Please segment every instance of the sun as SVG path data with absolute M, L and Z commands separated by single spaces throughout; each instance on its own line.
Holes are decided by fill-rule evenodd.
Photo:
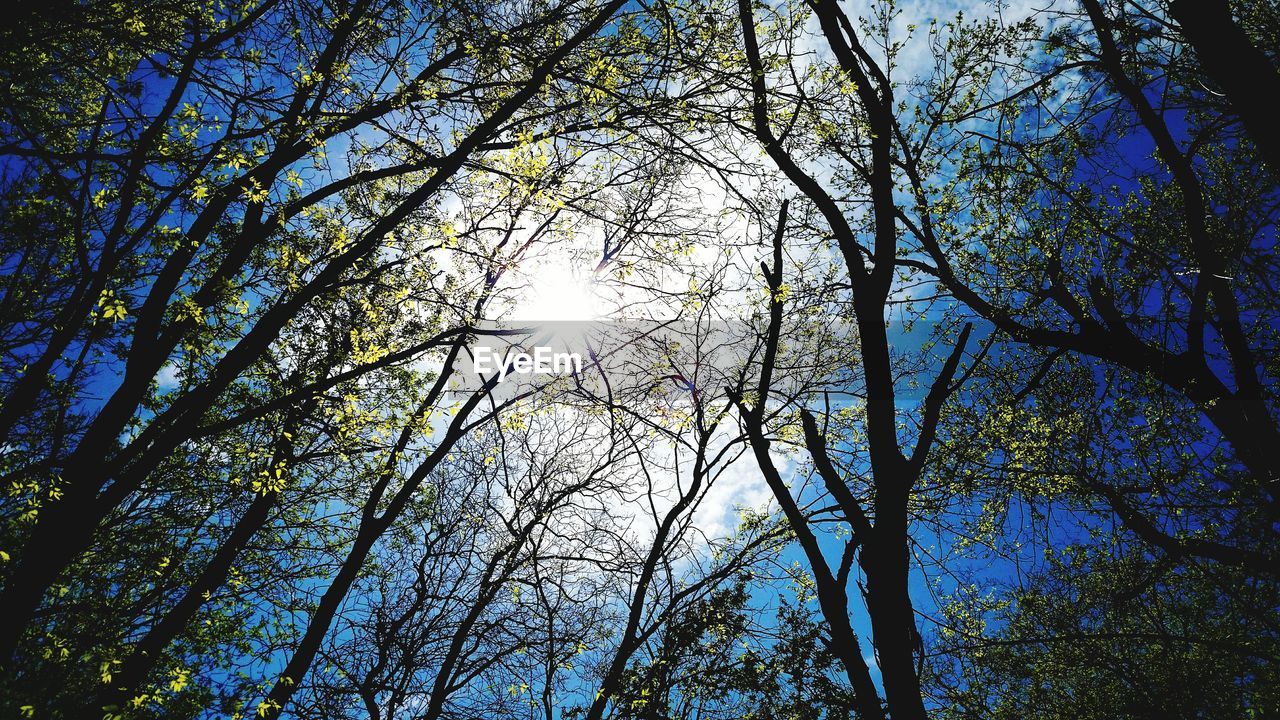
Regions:
M 600 298 L 597 294 L 594 281 L 590 273 L 576 273 L 565 262 L 542 264 L 526 274 L 527 282 L 526 288 L 518 298 L 509 317 L 514 320 L 525 321 L 555 322 L 596 320 L 602 315 Z

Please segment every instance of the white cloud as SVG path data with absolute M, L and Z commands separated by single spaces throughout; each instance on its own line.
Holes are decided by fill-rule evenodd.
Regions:
M 170 390 L 178 387 L 180 380 L 178 376 L 178 368 L 174 363 L 170 362 L 164 365 L 156 375 L 156 379 L 159 389 L 163 391 Z

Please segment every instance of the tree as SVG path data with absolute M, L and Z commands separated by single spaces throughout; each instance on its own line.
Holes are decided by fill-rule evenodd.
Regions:
M 1072 544 L 1055 553 L 1051 566 L 1009 593 L 1008 604 L 987 613 L 974 614 L 986 602 L 976 597 L 950 605 L 942 645 L 957 663 L 944 676 L 940 717 L 1137 718 L 1264 717 L 1276 709 L 1275 632 L 1271 622 L 1276 600 L 1274 582 L 1259 581 L 1229 567 L 1204 561 L 1184 565 L 1127 552 Z M 974 634 L 976 618 L 986 614 L 998 630 Z
M 868 478 L 868 499 L 862 499 L 851 489 L 853 472 L 841 470 L 831 458 L 826 435 L 811 410 L 800 408 L 805 447 L 849 534 L 838 562 L 830 564 L 815 533 L 771 457 L 765 423 L 784 315 L 783 243 L 787 233 L 787 205 L 783 204 L 775 233 L 772 266 L 765 265 L 770 314 L 758 381 L 750 404 L 739 396 L 737 405 L 760 467 L 799 541 L 815 575 L 818 598 L 854 690 L 856 713 L 867 719 L 887 716 L 849 618 L 848 583 L 854 557 L 866 579 L 864 592 L 889 717 L 926 718 L 917 658 L 921 645 L 908 588 L 910 503 L 932 448 L 943 405 L 964 377 L 958 373 L 972 329 L 966 325 L 937 371 L 925 376 L 930 389 L 920 405 L 914 437 L 901 437 L 896 373 L 885 321 L 899 273 L 899 208 L 894 195 L 895 89 L 885 69 L 866 51 L 848 18 L 834 3 L 813 3 L 810 7 L 835 61 L 841 90 L 856 95 L 856 118 L 845 135 L 829 136 L 822 142 L 847 162 L 849 174 L 841 177 L 853 196 L 835 196 L 803 164 L 799 149 L 787 145 L 774 126 L 783 124 L 771 108 L 767 65 L 759 45 L 752 6 L 745 1 L 738 4 L 750 81 L 751 131 L 782 174 L 814 205 L 844 261 L 849 314 L 854 327 L 862 404 L 858 434 Z M 844 206 L 854 197 L 869 203 L 870 211 L 855 229 Z M 795 114 L 805 111 L 804 89 Z M 864 246 L 862 232 L 872 239 Z
M 7 254 L 5 411 L 7 502 L 4 657 L 35 627 L 42 596 L 104 533 L 139 526 L 138 505 L 153 506 L 161 497 L 212 496 L 223 507 L 184 530 L 192 540 L 213 517 L 238 517 L 220 547 L 199 543 L 185 575 L 172 576 L 114 622 L 120 630 L 157 611 L 125 656 L 100 658 L 111 705 L 128 698 L 227 577 L 281 501 L 286 469 L 305 477 L 307 465 L 385 448 L 392 466 L 441 399 L 447 375 L 423 377 L 405 370 L 432 353 L 458 349 L 481 304 L 507 266 L 489 263 L 468 299 L 449 286 L 414 292 L 433 276 L 431 251 L 458 243 L 450 224 L 414 225 L 433 219 L 433 205 L 480 152 L 527 151 L 535 126 L 562 133 L 583 104 L 577 88 L 534 111 L 551 81 L 587 62 L 570 58 L 622 6 L 558 7 L 526 19 L 470 7 L 357 3 L 334 7 L 269 2 L 211 13 L 182 6 L 143 20 L 140 9 L 76 8 L 50 22 L 17 29 L 16 38 L 54 34 L 63 53 L 48 63 L 69 80 L 34 106 L 11 105 L 5 149 L 19 170 L 5 193 L 13 247 Z M 557 169 L 508 166 L 503 172 L 527 199 L 544 190 Z M 252 486 L 252 503 L 187 480 L 184 474 L 210 459 L 221 472 L 198 479 Z M 354 573 L 383 521 L 413 494 L 411 482 L 360 539 L 344 572 Z M 372 414 L 379 381 L 391 392 L 425 381 L 416 408 L 396 400 Z M 269 463 L 257 454 L 255 433 L 280 421 Z M 64 239 L 52 256 L 35 237 L 53 226 Z M 370 511 L 382 502 L 389 476 L 381 477 L 365 500 Z M 77 23 L 113 28 L 73 44 Z M 433 462 L 438 462 L 466 425 L 463 411 Z M 34 93 L 43 76 L 24 74 L 10 89 Z M 346 167 L 329 162 L 325 150 L 350 147 Z M 399 445 L 384 442 L 396 422 L 405 422 Z M 343 468 L 359 483 L 374 464 Z M 87 124 L 69 134 L 58 127 L 68 117 Z M 294 446 L 304 430 L 316 441 L 304 451 Z M 67 270 L 50 273 L 52 257 L 67 258 Z M 366 397 L 332 403 L 357 386 Z M 440 302 L 445 301 L 423 317 L 415 305 Z M 515 33 L 521 53 L 501 49 Z M 144 535 L 123 536 L 135 552 Z M 309 644 L 326 631 L 318 617 Z M 338 578 L 335 602 L 350 583 Z M 377 448 L 359 449 L 371 434 Z M 335 309 L 346 323 L 324 317 Z
M 918 207 L 931 210 L 912 228 L 949 293 L 1014 341 L 1037 348 L 1048 366 L 1070 352 L 1098 359 L 1101 367 L 1124 369 L 1117 391 L 1177 397 L 1183 412 L 1202 415 L 1210 427 L 1189 430 L 1211 445 L 1216 434 L 1229 443 L 1235 458 L 1217 476 L 1233 490 L 1242 522 L 1251 523 L 1258 514 L 1275 519 L 1274 471 L 1267 450 L 1275 438 L 1273 295 L 1268 288 L 1273 270 L 1267 249 L 1274 226 L 1274 185 L 1229 102 L 1205 91 L 1200 64 L 1179 54 L 1189 44 L 1175 26 L 1158 17 L 1125 11 L 1111 14 L 1098 2 L 1083 2 L 1083 16 L 1067 15 L 1045 46 L 1053 52 L 1048 68 L 1032 64 L 1022 86 L 987 106 L 956 114 L 956 118 L 983 118 L 982 126 L 1007 128 L 999 134 L 958 124 L 956 132 L 977 142 L 959 167 L 965 180 L 933 193 L 922 172 L 908 170 Z M 1098 485 L 1120 516 L 1149 541 L 1173 547 L 1178 539 L 1163 536 L 1140 494 Z M 1077 95 L 1101 98 L 1088 106 L 1055 103 L 1043 78 L 1061 75 L 1076 71 Z M 1246 556 L 1255 548 L 1205 547 L 1195 550 L 1220 559 Z M 1274 540 L 1266 530 L 1254 540 L 1269 554 Z M 1031 120 L 1061 107 L 1065 112 L 1051 121 Z
M 0 603 L 0 711 L 17 717 L 297 717 L 694 718 L 1163 717 L 1274 713 L 1277 526 L 1276 143 L 1262 98 L 1276 82 L 1277 13 L 1265 3 L 1083 0 L 934 20 L 931 7 L 871 3 L 859 16 L 832 0 L 764 5 L 749 2 L 254 0 L 226 4 L 85 2 L 18 3 L 0 41 Z M 476 345 L 565 342 L 581 329 L 586 363 L 563 377 L 473 377 L 465 366 Z M 551 325 L 527 296 L 572 267 L 589 280 L 591 303 L 565 286 L 548 291 L 606 311 L 604 327 Z

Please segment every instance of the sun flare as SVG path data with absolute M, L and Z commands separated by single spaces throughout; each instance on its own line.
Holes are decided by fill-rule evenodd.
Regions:
M 564 264 L 556 263 L 539 266 L 527 274 L 527 288 L 524 295 L 518 299 L 509 317 L 513 320 L 559 322 L 596 320 L 602 315 L 601 304 L 592 277 L 578 274 Z

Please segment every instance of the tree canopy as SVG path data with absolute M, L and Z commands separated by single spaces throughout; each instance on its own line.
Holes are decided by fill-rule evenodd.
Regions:
M 634 0 L 18 0 L 0 36 L 0 716 L 22 718 L 726 719 L 1280 718 L 1280 264 L 1280 141 L 1268 99 L 1280 95 L 1280 8 L 1250 0 L 1055 0 L 1045 3 Z M 583 350 L 552 372 L 534 368 L 551 345 Z M 476 373 L 479 346 L 499 348 L 501 372 Z

